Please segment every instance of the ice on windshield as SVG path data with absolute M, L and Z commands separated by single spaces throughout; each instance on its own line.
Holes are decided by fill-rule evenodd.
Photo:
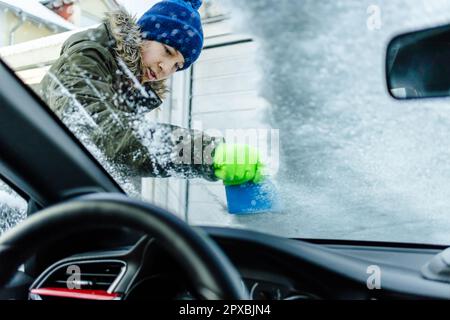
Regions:
M 10 187 L 0 180 L 0 234 L 10 229 L 15 226 L 26 218 L 27 205 L 26 201 L 16 194 Z
M 240 47 L 253 49 L 257 65 L 242 65 L 242 71 L 258 72 L 257 96 L 268 104 L 259 114 L 245 113 L 246 117 L 233 114 L 234 110 L 218 110 L 222 104 L 221 100 L 205 107 L 205 118 L 235 126 L 249 127 L 253 123 L 278 130 L 280 150 L 278 172 L 271 178 L 277 187 L 283 206 L 283 211 L 242 216 L 228 214 L 224 197 L 225 189 L 222 183 L 198 184 L 195 179 L 187 186 L 175 191 L 168 186 L 164 204 L 179 202 L 181 209 L 193 214 L 189 222 L 251 229 L 294 238 L 325 238 L 450 244 L 450 129 L 450 99 L 396 101 L 388 95 L 385 80 L 385 52 L 389 40 L 400 33 L 450 23 L 450 1 L 399 0 L 386 2 L 365 0 L 331 1 L 254 0 L 250 1 L 227 0 L 222 2 L 234 28 L 228 42 L 236 34 L 251 34 L 251 45 Z M 97 127 L 97 122 L 85 110 L 81 101 L 61 84 L 58 92 L 50 92 L 57 98 L 64 98 L 71 107 L 63 121 L 132 197 L 138 197 L 156 193 L 155 189 L 146 189 L 144 180 L 126 167 L 112 163 L 92 140 L 92 132 L 106 129 Z M 150 121 L 147 111 L 137 107 L 127 120 L 135 136 L 139 138 L 154 163 L 164 168 L 172 159 L 167 144 L 171 135 L 157 126 L 157 121 Z M 193 119 L 195 79 L 190 77 L 194 73 L 172 78 L 169 103 L 163 108 L 169 122 L 176 118 L 178 124 L 187 124 L 186 118 Z M 119 59 L 120 72 L 135 80 L 123 84 L 144 94 L 150 94 L 133 75 L 136 71 Z M 107 94 L 93 86 L 96 79 L 87 76 L 76 81 L 75 86 L 82 82 L 81 88 L 94 87 L 86 99 L 96 99 L 102 103 Z M 57 46 L 40 48 L 42 42 L 30 44 L 30 52 L 51 52 L 52 58 L 57 59 Z M 120 112 L 109 112 L 110 130 L 121 126 Z M 203 212 L 188 211 L 192 199 L 207 203 Z M 49 69 L 49 61 L 41 58 L 32 71 L 38 73 Z M 193 177 L 187 170 L 166 171 L 169 175 Z M 244 87 L 255 78 L 243 78 L 237 85 Z M 18 62 L 19 74 L 27 76 L 23 70 L 29 65 Z M 7 49 L 9 59 L 14 60 L 16 51 Z M 194 88 L 191 93 L 185 85 L 190 81 Z M 221 19 L 208 19 L 210 26 Z M 58 81 L 57 77 L 50 72 L 48 76 Z M 62 37 L 52 41 L 62 44 Z
M 298 1 L 282 0 L 278 1 L 258 0 L 244 2 L 232 0 L 233 13 L 240 30 L 252 33 L 260 44 L 259 65 L 264 78 L 259 92 L 271 103 L 270 113 L 271 125 L 280 129 L 281 161 L 278 179 L 286 208 L 284 213 L 238 218 L 234 224 L 293 237 L 327 238 L 439 243 L 450 243 L 450 100 L 434 100 L 399 102 L 390 98 L 386 90 L 384 68 L 385 51 L 389 40 L 400 33 L 450 22 L 450 1 L 444 1 Z

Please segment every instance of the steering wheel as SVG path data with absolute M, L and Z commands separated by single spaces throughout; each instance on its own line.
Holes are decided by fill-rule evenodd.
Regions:
M 20 265 L 26 261 L 33 253 L 61 239 L 67 234 L 67 230 L 76 230 L 80 232 L 96 226 L 106 227 L 127 228 L 144 233 L 156 238 L 164 250 L 180 262 L 199 296 L 205 299 L 219 299 L 242 300 L 249 299 L 249 295 L 242 283 L 239 274 L 229 260 L 221 250 L 207 235 L 195 230 L 183 221 L 167 211 L 148 203 L 132 199 L 120 194 L 111 194 L 99 193 L 82 197 L 49 207 L 35 214 L 14 228 L 4 233 L 0 238 L 0 290 L 5 287 Z

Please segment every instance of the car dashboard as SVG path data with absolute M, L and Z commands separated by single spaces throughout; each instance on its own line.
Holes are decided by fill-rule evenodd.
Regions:
M 435 298 L 449 299 L 450 287 L 445 283 L 427 280 L 422 277 L 420 271 L 424 264 L 444 248 L 430 246 L 414 247 L 327 242 L 317 243 L 292 239 L 286 239 L 247 230 L 207 227 L 200 230 L 207 233 L 221 248 L 230 259 L 242 277 L 242 285 L 246 287 L 252 300 L 298 300 L 343 299 L 369 300 L 378 299 L 412 299 Z M 50 253 L 59 250 L 47 251 L 47 259 L 37 259 L 25 266 L 25 273 L 31 274 L 21 287 L 28 287 L 26 299 L 37 300 L 74 299 L 107 300 L 164 300 L 168 299 L 183 300 L 199 299 L 177 257 L 168 256 L 160 247 L 157 240 L 149 236 L 139 235 L 132 244 L 118 246 L 111 244 L 102 250 L 85 251 L 65 256 Z M 369 281 L 374 266 L 381 270 L 380 287 L 371 287 Z

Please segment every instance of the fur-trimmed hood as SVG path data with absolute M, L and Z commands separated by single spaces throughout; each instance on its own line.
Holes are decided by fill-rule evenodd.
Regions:
M 105 20 L 105 24 L 115 40 L 115 45 L 114 50 L 118 57 L 125 63 L 128 68 L 139 81 L 141 81 L 143 68 L 142 64 L 141 53 L 142 40 L 140 28 L 137 24 L 136 18 L 127 13 L 125 9 L 120 10 L 107 13 Z M 147 83 L 160 98 L 163 99 L 168 90 L 164 79 L 160 81 L 152 82 Z

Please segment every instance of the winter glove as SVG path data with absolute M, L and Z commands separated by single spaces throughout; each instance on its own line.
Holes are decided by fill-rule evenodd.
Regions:
M 257 149 L 248 145 L 242 144 L 230 144 L 222 143 L 215 148 L 213 162 L 215 176 L 222 180 L 225 185 L 237 185 L 252 181 L 259 184 L 263 179 L 262 170 L 264 166 L 261 162 L 260 156 Z

